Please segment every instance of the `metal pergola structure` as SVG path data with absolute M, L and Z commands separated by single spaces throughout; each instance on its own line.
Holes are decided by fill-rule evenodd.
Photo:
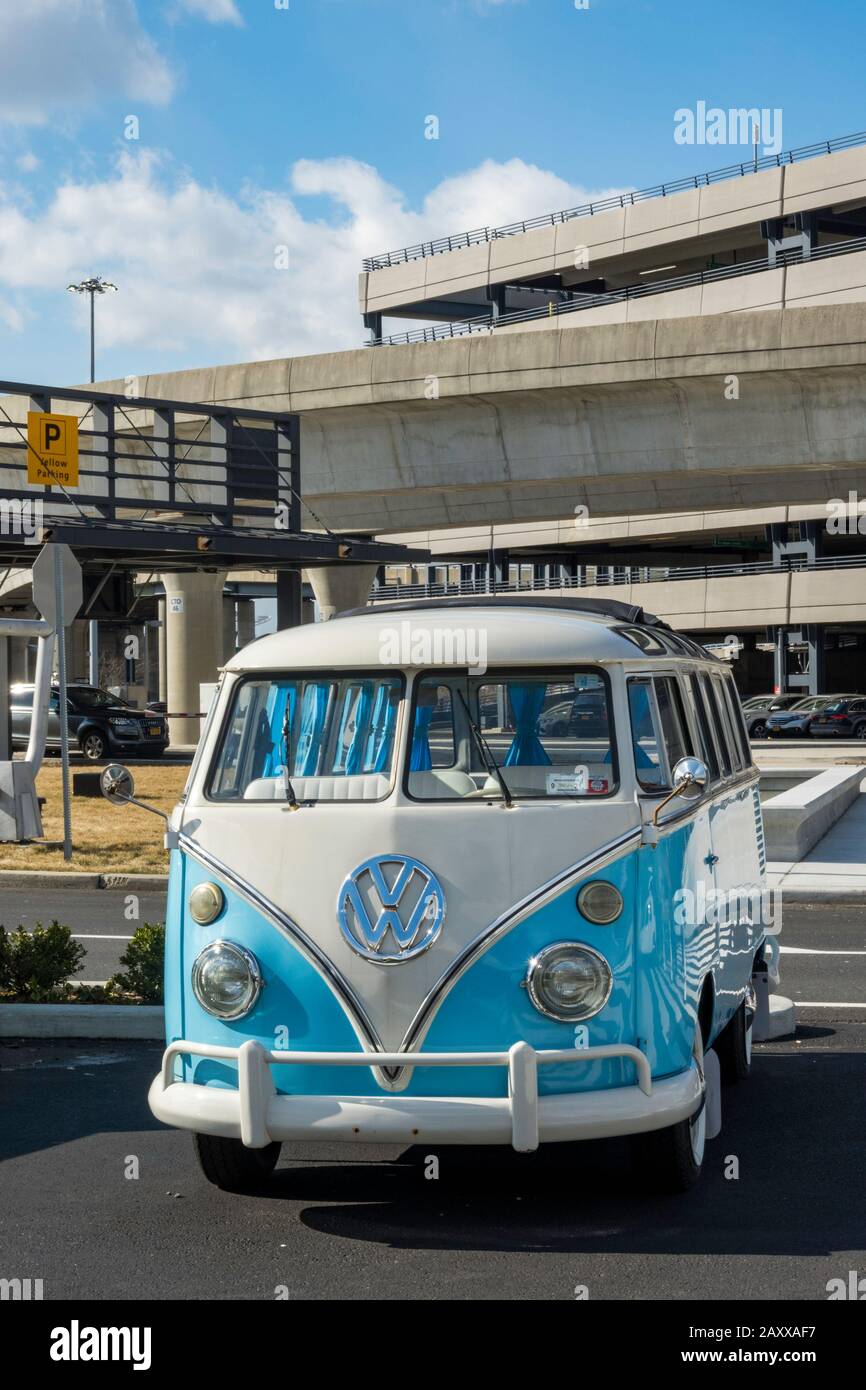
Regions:
M 225 404 L 0 381 L 0 499 L 5 507 L 0 528 L 0 564 L 28 567 L 35 557 L 37 541 L 69 544 L 88 574 L 107 575 L 122 570 L 259 569 L 277 572 L 278 622 L 284 627 L 300 620 L 300 570 L 324 565 L 405 563 L 429 558 L 427 552 L 375 541 L 369 537 L 335 532 L 322 523 L 302 497 L 300 418 L 295 414 Z M 27 413 L 70 413 L 78 416 L 79 482 L 75 489 L 58 484 L 41 487 L 27 483 Z M 8 524 L 9 507 L 28 508 L 36 502 L 42 504 L 38 536 Z M 304 510 L 319 529 L 303 529 Z

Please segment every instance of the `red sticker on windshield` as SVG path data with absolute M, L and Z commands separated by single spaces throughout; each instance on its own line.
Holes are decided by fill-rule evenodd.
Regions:
M 605 778 L 594 777 L 589 779 L 588 786 L 588 792 L 591 794 L 604 794 L 608 792 L 608 780 Z

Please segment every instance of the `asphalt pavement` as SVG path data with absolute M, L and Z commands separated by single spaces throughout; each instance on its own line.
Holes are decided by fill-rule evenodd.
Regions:
M 165 892 L 139 892 L 134 889 L 87 890 L 78 888 L 48 889 L 10 887 L 0 889 L 0 924 L 11 930 L 22 924 L 31 928 L 37 923 L 48 924 L 54 919 L 70 927 L 87 951 L 84 967 L 76 979 L 93 983 L 103 982 L 119 969 L 119 960 L 136 926 L 146 922 L 155 923 L 165 921 Z
M 630 1171 L 626 1141 L 550 1146 L 529 1157 L 504 1150 L 286 1145 L 266 1195 L 241 1197 L 220 1193 L 199 1176 L 188 1135 L 163 1128 L 150 1116 L 145 1095 L 160 1058 L 160 1046 L 141 1043 L 18 1043 L 0 1049 L 1 1155 L 0 1275 L 43 1278 L 45 1299 L 272 1299 L 284 1288 L 291 1299 L 573 1299 L 579 1285 L 594 1299 L 827 1299 L 827 1282 L 866 1268 L 866 1086 L 866 912 L 861 908 L 789 908 L 783 921 L 783 988 L 801 1003 L 797 1038 L 756 1046 L 752 1076 L 723 1094 L 723 1134 L 709 1145 L 701 1186 L 683 1197 L 642 1196 Z M 428 1177 L 430 1151 L 439 1159 L 439 1178 Z

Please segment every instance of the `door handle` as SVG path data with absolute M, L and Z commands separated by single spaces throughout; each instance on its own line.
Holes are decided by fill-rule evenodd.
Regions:
M 712 867 L 719 861 L 719 856 L 711 852 L 705 857 L 704 862 L 707 866 Z

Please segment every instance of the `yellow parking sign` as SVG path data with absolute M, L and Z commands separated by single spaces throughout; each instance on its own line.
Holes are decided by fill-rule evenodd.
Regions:
M 27 475 L 30 484 L 77 486 L 79 474 L 78 441 L 78 416 L 30 411 L 28 415 L 28 438 Z

